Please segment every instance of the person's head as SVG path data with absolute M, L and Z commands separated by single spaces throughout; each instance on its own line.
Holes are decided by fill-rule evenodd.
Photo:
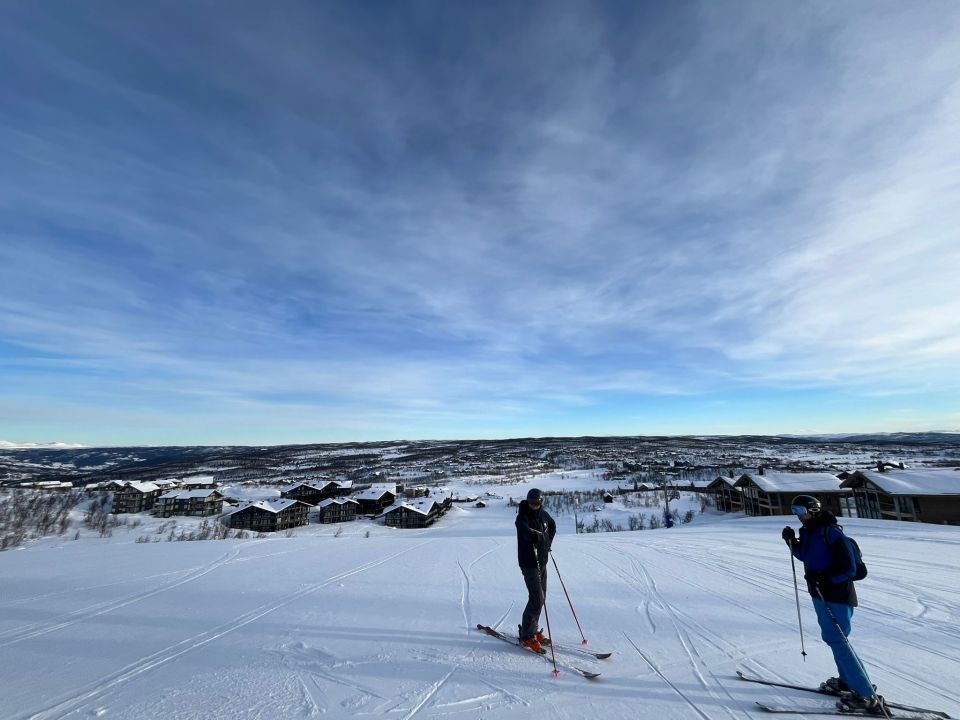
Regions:
M 527 504 L 531 509 L 539 510 L 542 504 L 542 500 L 543 494 L 541 490 L 536 488 L 533 488 L 528 491 L 526 498 Z
M 791 510 L 799 518 L 801 522 L 808 522 L 821 512 L 821 503 L 817 498 L 807 495 L 799 495 L 794 498 L 791 503 Z

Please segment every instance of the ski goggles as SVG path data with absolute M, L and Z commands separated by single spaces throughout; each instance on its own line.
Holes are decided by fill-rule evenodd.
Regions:
M 811 513 L 807 507 L 799 505 L 794 505 L 790 507 L 794 514 L 799 517 L 802 517 Z

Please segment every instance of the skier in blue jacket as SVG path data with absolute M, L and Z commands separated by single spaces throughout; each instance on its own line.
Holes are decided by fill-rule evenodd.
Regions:
M 520 502 L 515 523 L 517 534 L 518 561 L 528 593 L 528 600 L 522 615 L 522 622 L 519 628 L 519 638 L 521 643 L 535 652 L 542 652 L 544 644 L 549 644 L 549 639 L 544 636 L 539 626 L 539 618 L 544 605 L 547 578 L 546 565 L 556 529 L 555 521 L 542 506 L 543 494 L 541 490 L 534 488 L 528 492 L 526 499 Z
M 832 513 L 822 509 L 819 500 L 806 494 L 793 498 L 791 509 L 802 523 L 798 538 L 792 527 L 786 526 L 782 532 L 782 537 L 790 546 L 792 554 L 804 564 L 805 577 L 815 610 L 823 639 L 832 650 L 839 675 L 821 683 L 821 690 L 841 694 L 841 702 L 848 708 L 882 716 L 887 714 L 882 696 L 877 695 L 863 664 L 847 640 L 850 633 L 853 610 L 858 604 L 853 579 L 856 572 L 856 559 L 837 525 L 837 517 Z

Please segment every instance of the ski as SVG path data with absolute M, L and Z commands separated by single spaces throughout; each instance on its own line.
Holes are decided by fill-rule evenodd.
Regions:
M 551 639 L 552 646 L 557 648 L 560 651 L 572 653 L 603 660 L 611 657 L 613 652 L 601 652 L 593 651 L 583 647 L 565 644 L 566 643 L 553 643 Z
M 552 663 L 552 659 L 545 653 L 538 653 L 520 644 L 519 638 L 508 635 L 486 625 L 478 624 L 477 629 L 487 634 L 510 644 L 526 652 L 537 655 Z M 558 665 L 587 679 L 595 679 L 599 677 L 600 673 L 588 671 L 570 664 L 558 661 Z
M 792 689 L 835 697 L 841 696 L 837 693 L 815 687 L 805 686 L 780 682 L 746 674 L 743 671 L 737 670 L 737 674 L 739 678 L 745 681 L 771 686 Z M 951 718 L 946 712 L 892 702 L 885 700 L 887 707 L 896 710 L 926 713 L 941 718 Z
M 842 710 L 836 707 L 785 707 L 769 705 L 757 701 L 756 705 L 762 710 L 769 713 L 792 714 L 825 715 L 854 716 L 876 718 L 885 716 L 876 715 L 859 710 Z M 889 718 L 908 720 L 938 720 L 944 716 L 937 712 L 920 712 L 898 709 L 893 709 L 888 706 Z

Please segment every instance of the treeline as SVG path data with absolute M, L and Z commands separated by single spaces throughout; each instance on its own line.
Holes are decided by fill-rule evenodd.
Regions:
M 54 534 L 64 534 L 71 528 L 70 512 L 84 499 L 80 492 L 58 493 L 46 493 L 39 491 L 17 491 L 0 495 L 0 551 L 18 547 L 29 539 Z

